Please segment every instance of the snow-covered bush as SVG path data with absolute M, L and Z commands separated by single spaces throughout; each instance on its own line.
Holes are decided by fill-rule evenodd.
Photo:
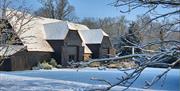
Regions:
M 51 58 L 50 62 L 48 63 L 54 67 L 57 67 L 57 63 L 55 59 L 53 58 Z
M 41 62 L 43 63 L 38 63 L 38 66 L 36 66 L 40 69 L 52 69 L 54 67 L 47 62 L 45 61 Z
M 62 65 L 58 64 L 57 63 L 55 59 L 53 58 L 52 57 L 49 63 L 51 65 L 55 68 L 62 68 Z
M 44 62 L 40 64 L 41 69 L 52 69 L 53 67 L 53 66 L 46 62 Z
M 62 68 L 62 64 L 61 66 L 60 64 L 55 67 L 57 68 Z
M 47 69 L 48 70 L 54 68 L 62 68 L 62 66 L 57 64 L 56 60 L 53 58 L 49 61 L 46 61 L 40 62 L 36 65 L 38 66 L 32 67 L 32 70 Z

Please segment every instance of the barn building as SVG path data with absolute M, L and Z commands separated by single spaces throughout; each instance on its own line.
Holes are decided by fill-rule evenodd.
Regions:
M 45 38 L 46 40 L 51 46 L 54 50 L 52 57 L 55 58 L 58 63 L 66 66 L 68 61 L 75 61 L 75 62 L 79 61 L 83 61 L 84 47 L 82 46 L 82 42 L 83 42 L 78 32 L 78 30 L 85 29 L 89 29 L 86 26 L 78 24 L 71 23 L 69 22 L 60 21 L 58 22 L 46 24 L 44 28 L 46 36 Z
M 83 41 L 91 51 L 92 53 L 92 55 L 91 55 L 93 59 L 96 58 L 100 58 L 109 57 L 109 54 L 114 54 L 113 51 L 113 49 L 108 35 L 101 29 L 92 29 L 88 30 L 82 30 L 78 31 Z
M 48 59 L 44 59 L 43 60 L 44 55 L 46 55 L 50 58 L 51 57 L 55 58 L 58 64 L 63 64 L 61 65 L 66 66 L 68 65 L 68 61 L 81 61 L 83 60 L 84 48 L 82 45 L 82 40 L 77 30 L 85 29 L 89 29 L 86 26 L 78 24 L 71 23 L 64 21 L 54 19 L 42 18 L 38 18 L 25 25 L 28 27 L 32 27 L 30 28 L 26 28 L 29 29 L 24 31 L 20 36 L 20 40 L 21 38 L 25 46 L 27 46 L 27 49 L 29 53 L 37 53 L 39 54 L 34 54 L 32 55 L 37 55 L 42 54 L 40 57 L 43 59 L 39 61 L 47 60 Z
M 4 69 L 11 70 L 28 70 L 35 66 L 40 62 L 49 60 L 53 58 L 58 62 L 56 63 L 63 65 L 64 67 L 68 66 L 68 61 L 75 61 L 75 62 L 79 61 L 88 60 L 92 58 L 100 58 L 107 57 L 108 54 L 111 54 L 112 46 L 108 36 L 103 30 L 99 29 L 89 29 L 87 26 L 79 24 L 72 23 L 67 21 L 63 21 L 59 20 L 40 17 L 32 18 L 30 22 L 29 19 L 28 15 L 24 20 L 19 22 L 20 23 L 24 23 L 28 22 L 28 23 L 22 26 L 18 26 L 19 25 L 15 16 L 12 20 L 8 20 L 10 24 L 18 23 L 16 27 L 12 27 L 15 29 L 13 29 L 17 34 L 22 43 L 21 45 L 11 45 L 12 50 L 12 53 L 8 54 L 8 58 L 5 60 L 11 60 L 3 63 L 4 66 L 1 66 L 0 70 L 6 70 Z M 18 50 L 13 50 L 15 48 L 16 49 L 16 46 Z

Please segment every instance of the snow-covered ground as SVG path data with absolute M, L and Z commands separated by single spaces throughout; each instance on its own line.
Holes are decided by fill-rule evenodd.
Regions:
M 93 77 L 105 79 L 113 83 L 117 83 L 117 77 L 121 77 L 124 73 L 115 69 L 99 70 L 98 70 L 94 68 L 85 68 L 77 71 L 77 69 L 63 69 L 43 70 L 25 71 L 5 72 L 0 72 L 0 91 L 86 91 L 93 88 L 101 88 L 106 87 L 106 84 L 104 83 L 91 80 L 92 76 Z M 152 88 L 148 89 L 143 89 L 144 85 L 144 81 L 148 81 L 152 80 L 155 75 L 157 75 L 162 72 L 166 70 L 164 69 L 150 68 L 147 68 L 142 74 L 139 78 L 129 90 L 131 91 L 148 90 L 146 91 L 153 90 L 157 91 L 161 90 L 174 91 L 179 91 L 180 89 L 180 70 L 178 69 L 172 69 L 168 74 L 163 86 L 162 85 L 162 80 L 161 80 L 155 84 Z M 124 88 L 119 86 L 114 88 L 113 87 L 112 91 L 118 91 Z

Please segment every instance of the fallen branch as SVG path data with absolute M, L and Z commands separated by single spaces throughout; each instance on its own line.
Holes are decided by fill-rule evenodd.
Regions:
M 82 62 L 72 63 L 69 65 L 76 65 L 81 66 L 85 66 L 85 67 L 92 63 L 97 62 L 104 62 L 117 61 L 125 59 L 132 58 L 137 57 L 135 58 L 139 57 L 139 58 L 144 56 L 148 56 L 144 54 L 131 54 L 133 55 L 129 55 L 118 57 L 107 58 L 99 59 L 93 59 L 86 61 L 88 62 Z

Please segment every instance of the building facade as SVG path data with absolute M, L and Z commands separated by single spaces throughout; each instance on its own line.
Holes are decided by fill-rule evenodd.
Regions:
M 26 49 L 22 51 L 18 51 L 11 55 L 8 55 L 8 58 L 5 60 L 10 60 L 4 62 L 3 66 L 0 67 L 0 70 L 29 70 L 40 62 L 45 61 L 47 61 L 53 58 L 57 61 L 57 63 L 62 65 L 66 68 L 69 64 L 68 63 L 72 61 L 77 62 L 94 58 L 101 58 L 108 57 L 109 54 L 111 54 L 112 46 L 108 36 L 103 30 L 99 29 L 89 29 L 87 26 L 59 20 L 46 18 L 40 17 L 42 18 L 33 18 L 33 20 L 23 26 L 18 26 L 14 29 L 14 32 L 19 32 L 20 28 L 24 29 L 20 35 L 18 36 L 21 42 L 23 43 L 20 45 L 26 47 Z M 9 23 L 12 24 L 16 21 L 10 19 Z

